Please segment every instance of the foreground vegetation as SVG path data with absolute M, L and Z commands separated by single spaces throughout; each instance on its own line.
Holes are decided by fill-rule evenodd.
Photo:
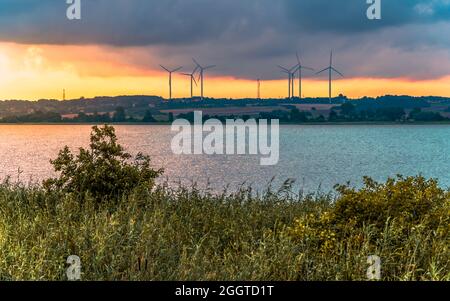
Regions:
M 124 162 L 124 150 L 118 145 L 112 128 L 106 127 L 102 129 L 94 128 L 90 150 L 82 150 L 74 157 L 66 148 L 53 163 L 62 172 L 60 178 L 47 181 L 43 186 L 27 187 L 7 181 L 0 185 L 0 280 L 66 280 L 66 260 L 69 255 L 77 255 L 82 259 L 82 280 L 366 280 L 367 258 L 371 255 L 378 255 L 382 261 L 382 280 L 450 280 L 450 193 L 441 189 L 435 180 L 427 180 L 422 177 L 396 178 L 381 184 L 366 178 L 364 188 L 358 190 L 347 186 L 336 186 L 338 195 L 295 195 L 289 181 L 278 190 L 270 189 L 259 195 L 247 188 L 231 193 L 214 194 L 191 187 L 170 188 L 166 185 L 155 185 L 153 180 L 161 171 L 151 172 L 147 159 L 138 156 L 135 163 Z M 103 172 L 108 167 L 115 167 L 113 176 Z M 146 181 L 137 181 L 139 172 L 146 176 Z

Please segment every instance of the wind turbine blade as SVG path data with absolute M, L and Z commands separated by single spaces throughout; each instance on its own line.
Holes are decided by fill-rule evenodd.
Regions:
M 332 67 L 332 61 L 333 53 L 331 50 L 330 57 L 330 67 Z
M 331 69 L 343 77 L 344 77 L 344 75 L 334 68 L 332 66 Z
M 201 65 L 193 58 L 192 57 L 193 62 L 197 65 L 197 68 L 201 68 Z
M 196 67 L 192 73 L 193 76 L 197 71 L 199 68 L 199 66 L 196 66 Z
M 313 68 L 301 66 L 301 68 L 307 70 L 314 71 L 314 69 Z
M 330 67 L 328 67 L 316 73 L 317 74 L 319 74 L 330 69 Z
M 216 65 L 212 65 L 208 66 L 202 69 L 205 69 L 203 70 L 211 69 L 216 67 Z
M 296 56 L 298 64 L 301 65 L 300 58 L 298 52 L 296 52 Z
M 181 75 L 188 76 L 193 76 L 191 74 L 185 73 L 180 73 Z
M 192 76 L 192 78 L 196 86 L 198 86 L 197 82 L 194 76 Z
M 166 71 L 170 73 L 171 73 L 171 71 L 167 69 L 167 68 L 162 65 L 159 66 L 164 69 Z
M 296 72 L 298 69 L 300 65 L 298 64 L 296 65 L 289 70 L 289 72 Z
M 287 72 L 289 72 L 289 70 L 288 69 L 283 67 L 279 65 L 278 66 L 279 68 Z
M 175 69 L 171 72 L 176 72 L 182 69 L 184 67 L 180 67 Z

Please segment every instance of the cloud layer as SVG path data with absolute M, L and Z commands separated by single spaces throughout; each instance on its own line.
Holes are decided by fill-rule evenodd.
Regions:
M 68 21 L 65 15 L 66 5 L 64 0 L 0 0 L 0 41 L 30 44 L 85 45 L 89 44 L 102 45 L 115 48 L 139 48 L 148 52 L 150 57 L 132 56 L 124 58 L 128 63 L 145 68 L 155 68 L 158 62 L 189 67 L 193 55 L 207 64 L 213 63 L 219 66 L 214 72 L 218 75 L 229 75 L 245 78 L 261 77 L 269 79 L 282 77 L 275 68 L 277 64 L 291 65 L 295 64 L 295 52 L 300 51 L 305 63 L 317 68 L 325 67 L 331 48 L 336 52 L 336 67 L 348 77 L 406 77 L 414 79 L 425 79 L 441 77 L 450 74 L 450 42 L 447 38 L 450 34 L 450 0 L 382 0 L 382 21 L 369 21 L 366 17 L 366 0 L 223 0 L 82 0 L 82 20 L 78 22 Z

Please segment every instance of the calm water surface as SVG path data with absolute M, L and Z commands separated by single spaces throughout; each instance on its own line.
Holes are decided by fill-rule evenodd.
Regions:
M 279 184 L 289 178 L 296 179 L 297 188 L 310 192 L 318 191 L 330 192 L 335 184 L 349 181 L 356 186 L 361 185 L 362 177 L 367 175 L 381 181 L 398 174 L 409 175 L 421 174 L 439 179 L 442 187 L 450 187 L 450 126 L 446 125 L 335 125 L 313 126 L 281 126 L 280 137 L 280 161 L 277 166 L 263 167 L 259 165 L 259 156 L 176 156 L 171 153 L 170 144 L 173 134 L 168 126 L 116 126 L 119 141 L 132 153 L 142 152 L 151 155 L 154 166 L 166 168 L 165 176 L 172 183 L 181 182 L 187 184 L 197 181 L 202 188 L 209 184 L 214 189 L 220 189 L 228 185 L 234 188 L 243 183 L 251 185 L 257 189 L 265 188 L 272 178 L 276 179 L 274 185 Z M 8 175 L 23 182 L 36 182 L 54 175 L 49 160 L 55 157 L 64 144 L 74 149 L 88 146 L 91 127 L 86 125 L 0 125 L 0 179 L 4 179 Z

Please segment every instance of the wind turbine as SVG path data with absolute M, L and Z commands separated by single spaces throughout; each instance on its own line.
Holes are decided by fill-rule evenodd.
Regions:
M 197 67 L 200 71 L 199 72 L 199 78 L 201 81 L 201 100 L 203 100 L 204 96 L 204 71 L 216 67 L 215 65 L 212 65 L 204 67 L 201 65 L 193 58 L 193 62 L 195 63 Z
M 197 81 L 195 79 L 195 73 L 197 72 L 198 68 L 197 66 L 192 73 L 180 73 L 185 76 L 189 76 L 190 77 L 191 93 L 191 98 L 195 97 L 193 95 L 193 84 L 195 83 L 196 87 L 197 85 Z
M 309 67 L 306 67 L 301 64 L 300 58 L 298 53 L 297 51 L 296 56 L 298 64 L 297 66 L 298 66 L 299 85 L 299 99 L 302 99 L 302 73 L 303 69 L 307 70 L 314 71 L 314 69 Z
M 261 98 L 261 80 L 259 77 L 257 80 L 257 99 L 260 100 Z
M 177 69 L 170 70 L 162 65 L 159 66 L 169 73 L 169 100 L 172 100 L 172 73 L 176 72 L 182 69 L 184 67 L 175 68 Z
M 278 66 L 281 70 L 281 72 L 288 74 L 288 98 L 292 98 L 294 95 L 294 88 L 295 74 L 297 71 L 298 65 L 295 65 L 293 68 L 289 69 L 286 68 L 282 66 Z M 291 84 L 292 82 L 292 86 Z
M 277 66 L 283 71 L 280 72 L 287 73 L 288 75 L 288 98 L 291 98 L 291 74 L 287 68 L 281 66 Z
M 332 90 L 332 71 L 336 72 L 338 74 L 343 77 L 345 76 L 333 67 L 333 59 L 332 61 L 333 56 L 333 52 L 331 50 L 330 59 L 330 66 L 316 73 L 317 74 L 319 74 L 325 71 L 329 71 L 329 100 L 331 104 Z

